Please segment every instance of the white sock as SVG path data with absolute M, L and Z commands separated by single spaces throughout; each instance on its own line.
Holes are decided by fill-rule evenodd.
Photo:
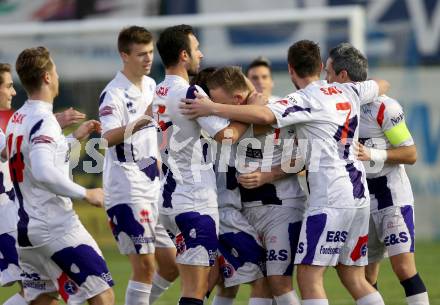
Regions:
M 248 305 L 272 305 L 272 303 L 273 299 L 265 298 L 257 298 L 253 297 L 255 298 L 250 298 L 249 301 Z
M 428 294 L 427 292 L 423 292 L 415 295 L 410 296 L 406 298 L 407 302 L 408 305 L 427 305 L 431 304 L 429 302 Z
M 216 295 L 214 298 L 212 303 L 210 304 L 213 305 L 232 305 L 234 300 L 234 298 L 229 298 L 223 297 Z
M 274 298 L 276 302 L 277 305 L 300 305 L 300 302 L 295 290 L 293 290 L 280 296 L 274 296 Z
M 25 300 L 23 296 L 22 296 L 18 293 L 17 293 L 11 297 L 8 300 L 7 298 L 6 302 L 2 304 L 5 305 L 28 305 L 28 302 Z
M 328 300 L 329 299 L 305 299 L 307 300 L 302 300 L 302 305 L 329 305 Z
M 357 300 L 356 299 L 356 304 L 359 305 L 384 305 L 384 302 L 382 297 L 378 291 L 376 291 L 361 298 Z
M 125 301 L 125 305 L 149 305 L 149 297 L 151 292 L 152 286 L 151 284 L 147 284 L 130 280 L 127 287 Z
M 157 273 L 155 273 L 153 277 L 153 280 L 151 292 L 149 300 L 149 304 L 153 304 L 163 293 L 163 292 L 167 290 L 172 283 L 168 281 L 162 277 Z

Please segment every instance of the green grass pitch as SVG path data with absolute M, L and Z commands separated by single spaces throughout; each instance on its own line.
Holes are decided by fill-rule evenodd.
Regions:
M 422 276 L 428 288 L 431 302 L 431 305 L 440 305 L 440 242 L 431 242 L 419 241 L 416 246 L 416 257 L 418 270 Z M 104 254 L 116 284 L 114 288 L 116 296 L 116 305 L 123 305 L 125 290 L 130 272 L 128 261 L 124 257 L 119 254 L 114 246 L 107 245 L 103 248 Z M 385 300 L 385 304 L 398 305 L 405 305 L 404 293 L 402 288 L 393 274 L 387 259 L 382 266 L 379 282 L 379 288 Z M 325 275 L 326 281 L 325 283 L 331 305 L 344 305 L 354 304 L 350 297 L 343 288 L 338 279 L 334 270 L 330 268 Z M 155 304 L 160 305 L 172 305 L 176 304 L 179 296 L 179 283 L 175 283 Z M 7 288 L 0 288 L 0 305 L 18 290 L 17 285 Z M 244 285 L 240 290 L 238 298 L 234 304 L 241 305 L 247 304 L 247 300 L 249 293 L 248 286 Z

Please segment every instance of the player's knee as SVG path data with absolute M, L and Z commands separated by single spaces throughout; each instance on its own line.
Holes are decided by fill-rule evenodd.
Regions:
M 284 294 L 287 293 L 293 289 L 292 282 L 292 277 L 288 276 L 280 276 L 277 275 L 273 276 L 268 276 L 268 280 L 270 288 L 271 291 L 274 296 L 279 296 Z
M 218 291 L 217 294 L 219 296 L 231 299 L 234 299 L 236 296 L 238 292 L 239 288 L 238 284 L 237 286 L 227 287 L 228 288 L 221 286 L 217 286 Z
M 115 301 L 115 299 L 114 292 L 112 288 L 110 288 L 92 298 L 88 300 L 88 303 L 91 305 L 114 305 Z
M 164 267 L 162 266 L 161 268 L 157 270 L 157 273 L 163 278 L 170 282 L 174 282 L 177 278 L 179 276 L 179 272 L 176 264 L 171 264 Z
M 402 281 L 412 277 L 417 273 L 415 265 L 411 264 L 395 264 L 391 266 L 394 272 L 400 281 Z

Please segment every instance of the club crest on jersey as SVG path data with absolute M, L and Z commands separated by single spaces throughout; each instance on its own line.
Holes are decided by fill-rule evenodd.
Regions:
M 67 294 L 72 295 L 76 294 L 78 291 L 78 286 L 70 279 L 68 279 L 64 284 L 63 288 L 64 290 Z
M 177 253 L 177 255 L 183 254 L 186 250 L 186 246 L 184 238 L 182 234 L 180 233 L 176 236 L 175 241 L 175 242 Z
M 127 109 L 129 113 L 133 114 L 136 113 L 136 109 L 135 109 L 132 101 L 128 101 L 126 104 Z
M 219 264 L 224 277 L 225 278 L 231 278 L 235 272 L 234 267 L 225 260 L 224 256 L 219 256 Z
M 111 115 L 113 113 L 113 109 L 112 107 L 107 105 L 108 106 L 104 106 L 99 112 L 99 116 L 102 116 L 100 117 Z
M 275 103 L 278 103 L 284 106 L 287 106 L 288 104 L 288 100 L 284 99 L 280 100 L 279 100 Z

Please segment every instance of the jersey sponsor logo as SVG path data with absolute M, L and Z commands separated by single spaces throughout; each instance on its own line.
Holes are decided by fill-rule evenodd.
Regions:
M 99 112 L 99 116 L 101 117 L 106 116 L 113 114 L 113 107 L 106 105 L 108 106 L 104 106 Z
M 273 249 L 266 251 L 266 260 L 269 261 L 286 261 L 288 258 L 288 250 L 284 249 L 277 251 Z
M 347 231 L 327 231 L 326 241 L 329 242 L 345 242 L 347 237 L 348 233 Z
M 332 86 L 330 87 L 324 87 L 320 88 L 320 91 L 324 93 L 325 95 L 329 95 L 340 94 L 343 92 L 337 88 L 338 87 Z
M 320 254 L 329 255 L 340 254 L 340 247 L 325 247 L 322 245 L 321 244 L 320 253 Z
M 302 254 L 304 251 L 304 242 L 300 242 L 297 247 L 297 249 L 296 253 L 298 254 Z
M 405 232 L 401 232 L 398 234 L 391 234 L 385 237 L 384 242 L 385 246 L 390 246 L 395 245 L 400 243 L 404 243 L 408 242 L 409 239 L 407 233 Z
M 148 210 L 144 209 L 143 209 L 139 212 L 140 216 L 140 222 L 143 223 L 147 223 L 151 222 L 150 217 L 149 219 L 149 214 L 150 214 Z
M 134 114 L 136 113 L 136 109 L 133 107 L 133 103 L 132 101 L 128 101 L 126 104 L 127 109 L 129 113 Z
M 156 93 L 158 96 L 162 96 L 163 97 L 167 95 L 169 90 L 169 87 L 165 87 L 161 86 L 157 88 Z
M 22 114 L 17 112 L 15 113 L 14 114 L 12 118 L 12 123 L 21 124 L 22 124 L 24 117 L 25 119 L 26 114 Z

